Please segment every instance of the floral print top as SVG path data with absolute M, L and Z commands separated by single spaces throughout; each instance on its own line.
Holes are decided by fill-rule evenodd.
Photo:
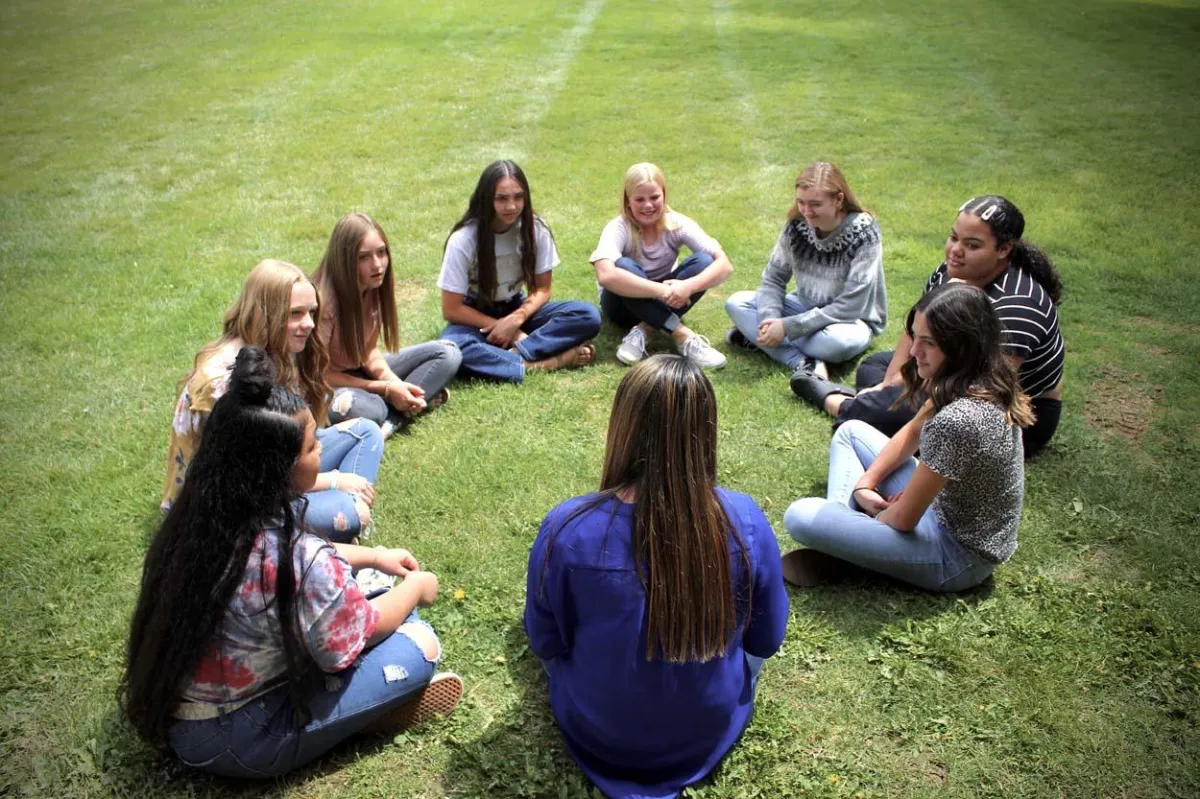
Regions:
M 217 400 L 227 391 L 229 378 L 237 354 L 244 344 L 236 338 L 219 349 L 196 368 L 178 398 L 173 419 L 167 465 L 160 508 L 164 514 L 169 511 L 181 488 L 189 465 L 199 447 L 204 422 Z
M 279 530 L 269 527 L 258 536 L 245 567 L 242 580 L 210 645 L 182 692 L 182 699 L 193 702 L 228 703 L 251 698 L 270 689 L 286 677 L 287 669 L 275 592 L 278 561 Z M 293 550 L 293 568 L 298 584 L 295 600 L 302 642 L 315 664 L 325 672 L 337 672 L 353 664 L 378 625 L 379 614 L 355 583 L 349 563 L 324 539 L 306 532 L 296 532 Z

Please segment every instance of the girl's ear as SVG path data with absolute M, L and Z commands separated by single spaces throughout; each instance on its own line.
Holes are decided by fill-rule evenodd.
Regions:
M 845 196 L 843 192 L 839 191 L 837 194 L 835 205 L 837 211 L 841 211 L 843 208 Z
M 1008 259 L 1015 248 L 1016 242 L 1014 241 L 1010 241 L 1005 244 L 1000 246 L 997 248 L 998 258 L 1003 259 Z

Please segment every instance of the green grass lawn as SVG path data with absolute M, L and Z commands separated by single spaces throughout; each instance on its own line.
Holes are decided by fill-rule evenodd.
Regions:
M 254 262 L 276 256 L 313 269 L 337 217 L 360 208 L 380 219 L 394 246 L 405 343 L 432 338 L 440 327 L 435 283 L 443 240 L 487 161 L 514 157 L 529 174 L 536 209 L 554 228 L 562 258 L 555 296 L 595 299 L 587 258 L 605 221 L 616 212 L 624 168 L 649 159 L 666 169 L 673 206 L 697 219 L 727 248 L 736 270 L 688 319 L 716 342 L 727 325 L 721 299 L 756 284 L 804 163 L 834 159 L 884 230 L 892 325 L 875 347 L 889 347 L 939 255 L 956 206 L 974 193 L 1005 193 L 1026 212 L 1028 237 L 1054 256 L 1066 282 L 1067 409 L 1055 443 L 1029 469 L 1020 549 L 987 592 L 953 598 L 867 585 L 794 592 L 787 642 L 763 673 L 756 716 L 740 744 L 696 797 L 861 796 L 1200 796 L 1200 400 L 1200 92 L 1200 3 L 1142 0 L 839 3 L 712 0 L 307 3 L 11 1 L 0 5 L 0 777 L 0 794 L 42 796 L 573 797 L 589 792 L 558 741 L 541 673 L 520 629 L 526 551 L 547 508 L 597 485 L 610 397 L 624 369 L 612 358 L 620 334 L 607 327 L 599 340 L 603 363 L 582 372 L 533 376 L 524 387 L 458 384 L 451 404 L 389 443 L 375 505 L 380 541 L 407 546 L 442 577 L 442 597 L 428 615 L 446 642 L 446 665 L 466 678 L 465 704 L 448 721 L 392 739 L 354 740 L 318 765 L 269 786 L 246 786 L 195 775 L 143 746 L 120 724 L 114 699 L 144 548 L 155 521 L 175 387 Z M 713 380 L 721 399 L 721 482 L 756 497 L 778 529 L 789 501 L 824 490 L 829 422 L 791 397 L 783 369 L 737 352 Z

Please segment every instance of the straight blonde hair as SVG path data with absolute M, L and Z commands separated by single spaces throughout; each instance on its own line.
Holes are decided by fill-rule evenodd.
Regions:
M 817 188 L 826 192 L 832 197 L 842 194 L 843 201 L 842 209 L 846 214 L 867 212 L 865 208 L 859 203 L 841 170 L 832 162 L 818 161 L 807 165 L 796 177 L 795 188 Z M 799 208 L 794 200 L 786 216 L 790 220 L 799 217 Z
M 657 165 L 647 162 L 633 164 L 626 172 L 624 178 L 620 213 L 628 228 L 632 247 L 631 251 L 634 258 L 638 258 L 642 250 L 640 227 L 633 215 L 629 202 L 630 197 L 641 184 L 654 183 L 663 191 L 663 211 L 656 225 L 658 232 L 677 229 L 680 225 L 667 201 L 668 193 L 664 173 Z

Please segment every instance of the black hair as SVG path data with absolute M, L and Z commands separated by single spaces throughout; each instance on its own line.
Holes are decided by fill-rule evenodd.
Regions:
M 949 282 L 924 294 L 908 313 L 905 329 L 911 339 L 916 339 L 913 328 L 916 313 L 922 313 L 932 336 L 946 359 L 937 374 L 925 381 L 918 375 L 916 358 L 909 358 L 900 369 L 905 389 L 893 408 L 907 402 L 916 408 L 928 397 L 937 411 L 956 400 L 968 396 L 985 399 L 999 405 L 1009 422 L 1025 427 L 1034 422 L 1028 399 L 1021 389 L 1016 370 L 1001 351 L 1002 326 L 991 301 L 983 290 L 963 282 Z
M 997 240 L 997 248 L 1012 242 L 1013 248 L 1009 258 L 1010 263 L 1027 273 L 1041 285 L 1056 305 L 1061 301 L 1063 288 L 1062 281 L 1050 258 L 1038 247 L 1022 239 L 1025 223 L 1024 215 L 1010 200 L 998 195 L 985 195 L 971 198 L 960 207 L 959 213 L 967 213 L 976 216 L 986 223 Z
M 486 308 L 492 305 L 497 288 L 495 253 L 495 233 L 491 227 L 495 217 L 494 199 L 497 185 L 504 178 L 514 178 L 525 193 L 525 205 L 518 222 L 522 275 L 528 291 L 533 291 L 536 270 L 537 254 L 535 225 L 542 225 L 552 237 L 550 229 L 534 212 L 529 184 L 521 167 L 513 161 L 505 159 L 492 162 L 481 173 L 465 213 L 453 226 L 450 235 L 470 223 L 476 224 L 476 264 L 479 293 L 477 300 L 480 306 Z
M 254 543 L 265 527 L 278 526 L 277 573 L 274 583 L 290 687 L 294 688 L 311 663 L 296 625 L 296 576 L 291 566 L 294 534 L 302 523 L 303 501 L 298 516 L 292 505 L 300 498 L 291 485 L 291 471 L 301 452 L 305 437 L 304 422 L 297 418 L 308 409 L 303 398 L 276 383 L 274 367 L 264 349 L 250 345 L 238 353 L 226 393 L 217 401 L 203 428 L 200 446 L 190 466 L 178 497 L 152 539 L 144 563 L 140 593 L 131 624 L 125 670 L 119 690 L 125 715 L 144 740 L 163 744 L 183 690 L 214 638 L 243 576 Z

